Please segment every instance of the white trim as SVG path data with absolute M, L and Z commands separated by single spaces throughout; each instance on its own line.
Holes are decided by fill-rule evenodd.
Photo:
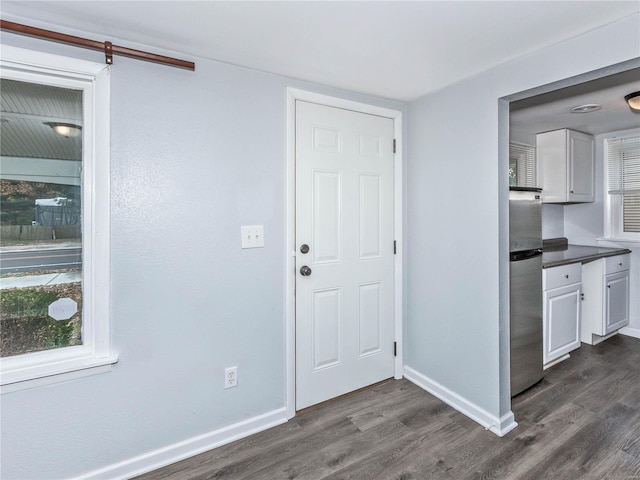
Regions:
M 397 346 L 397 355 L 395 361 L 395 379 L 402 379 L 403 367 L 402 353 L 403 317 L 403 280 L 403 195 L 402 112 L 386 108 L 352 101 L 288 87 L 287 91 L 286 186 L 286 245 L 285 286 L 286 290 L 285 307 L 286 387 L 286 402 L 287 418 L 295 417 L 295 246 L 295 101 L 299 100 L 391 118 L 394 122 L 394 136 L 396 140 L 396 151 L 394 163 L 394 231 L 397 248 L 394 269 L 395 290 L 394 295 L 394 329 Z
M 602 242 L 607 242 L 621 244 L 619 243 L 626 244 L 631 244 L 632 248 L 636 246 L 634 245 L 640 243 L 640 238 L 639 240 L 635 240 L 626 238 L 616 238 L 598 237 L 595 241 Z
M 287 422 L 285 407 L 283 407 L 245 420 L 240 422 L 199 435 L 128 459 L 78 476 L 72 480 L 79 480 L 126 479 L 155 470 L 257 433 Z
M 57 75 L 63 77 L 67 77 L 86 78 L 87 75 L 97 75 L 101 72 L 108 69 L 107 65 L 95 62 L 30 50 L 7 45 L 2 45 L 1 54 L 3 67 L 12 68 L 17 70 L 34 71 L 38 71 L 48 75 Z
M 570 355 L 571 354 L 567 353 L 562 356 L 553 360 L 552 361 L 548 363 L 543 365 L 543 370 L 546 370 L 570 358 Z
M 115 356 L 97 360 L 89 359 L 83 361 L 75 361 L 59 365 L 59 370 L 48 376 L 33 378 L 26 380 L 22 380 L 0 386 L 0 394 L 3 394 L 45 386 L 68 381 L 89 376 L 110 372 L 113 368 L 113 364 L 117 363 L 119 357 Z
M 405 378 L 441 400 L 450 406 L 494 433 L 501 437 L 518 426 L 511 411 L 500 418 L 496 417 L 480 407 L 472 403 L 463 397 L 428 377 L 407 366 L 404 370 Z
M 117 355 L 111 351 L 110 324 L 110 96 L 110 68 L 102 64 L 3 45 L 0 57 L 1 76 L 5 78 L 82 90 L 83 99 L 83 209 L 83 324 L 82 329 L 83 345 L 49 350 L 2 358 L 0 362 L 2 373 L 1 384 L 11 386 L 0 390 L 5 393 L 105 371 L 104 366 L 117 362 Z M 83 374 L 68 375 L 57 379 L 53 377 L 87 369 Z M 27 382 L 19 387 L 16 382 Z M 33 383 L 33 379 L 43 379 Z
M 621 328 L 618 332 L 619 333 L 628 336 L 640 339 L 640 329 L 629 327 L 627 327 L 629 326 Z
M 91 277 L 82 280 L 90 282 L 91 290 L 94 294 L 91 305 L 91 314 L 94 321 L 94 348 L 97 356 L 114 355 L 111 351 L 110 324 L 110 289 L 111 225 L 110 221 L 111 189 L 110 146 L 111 142 L 110 119 L 111 104 L 110 89 L 110 69 L 104 69 L 95 79 L 94 88 L 97 93 L 93 95 L 93 148 L 92 177 L 88 179 L 91 183 L 92 208 L 91 241 Z

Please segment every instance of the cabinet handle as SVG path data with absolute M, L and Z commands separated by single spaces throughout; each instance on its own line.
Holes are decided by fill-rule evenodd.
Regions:
M 617 264 L 620 266 L 621 266 L 624 264 L 622 263 Z
M 569 277 L 569 275 L 567 274 L 565 274 L 565 278 L 568 279 Z
M 581 293 L 580 297 L 582 301 L 583 299 L 584 301 L 585 296 L 584 298 L 584 293 Z

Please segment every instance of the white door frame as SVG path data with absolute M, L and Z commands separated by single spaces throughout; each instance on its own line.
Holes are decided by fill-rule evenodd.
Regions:
M 396 150 L 394 160 L 394 236 L 397 246 L 394 258 L 394 333 L 397 344 L 397 355 L 395 359 L 395 379 L 403 378 L 402 346 L 403 320 L 402 300 L 403 296 L 403 248 L 402 227 L 403 209 L 402 112 L 382 107 L 375 106 L 288 87 L 287 92 L 287 114 L 286 197 L 286 262 L 285 275 L 286 301 L 285 310 L 286 412 L 288 420 L 295 416 L 295 288 L 296 281 L 295 264 L 295 181 L 296 177 L 295 172 L 295 101 L 300 100 L 394 119 L 394 137 L 396 141 Z

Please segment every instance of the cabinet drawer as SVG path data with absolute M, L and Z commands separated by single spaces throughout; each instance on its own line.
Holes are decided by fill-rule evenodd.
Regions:
M 555 288 L 581 282 L 582 266 L 580 263 L 572 263 L 574 264 L 564 265 L 556 267 L 544 269 L 543 280 L 543 289 L 546 291 Z
M 605 274 L 615 273 L 621 271 L 630 270 L 630 254 L 625 254 L 611 257 L 606 257 Z

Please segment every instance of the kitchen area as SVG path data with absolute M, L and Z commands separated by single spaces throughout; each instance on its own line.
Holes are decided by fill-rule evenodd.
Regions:
M 584 345 L 597 345 L 616 335 L 640 338 L 640 106 L 633 102 L 640 100 L 640 68 L 631 69 L 510 103 L 509 175 L 511 348 L 511 395 L 515 396 L 539 382 L 550 368 L 570 358 L 572 352 Z

